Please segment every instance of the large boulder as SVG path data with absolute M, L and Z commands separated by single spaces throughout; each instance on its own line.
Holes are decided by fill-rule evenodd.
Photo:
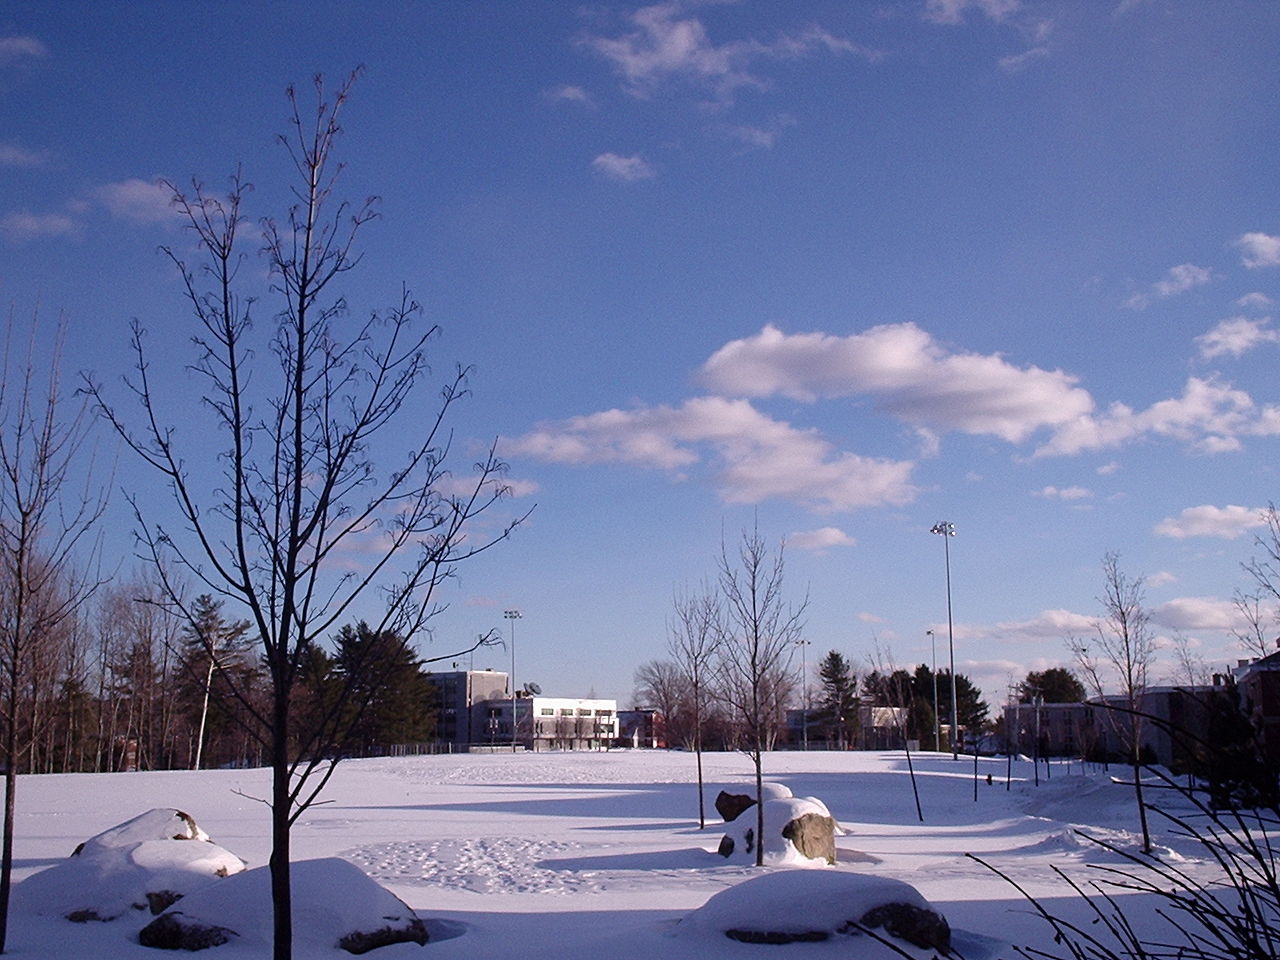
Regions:
M 61 916 L 77 922 L 110 921 L 132 910 L 157 914 L 187 894 L 245 869 L 245 861 L 213 842 L 188 813 L 170 808 L 154 809 L 115 826 L 79 844 L 68 859 L 26 879 L 15 890 L 22 907 L 36 913 Z
M 764 861 L 772 865 L 800 864 L 817 862 L 836 863 L 835 837 L 837 830 L 836 822 L 824 804 L 815 798 L 767 798 L 764 804 Z M 756 859 L 758 817 L 749 811 L 728 824 L 717 851 L 725 858 Z
M 291 866 L 295 954 L 308 957 L 337 948 L 359 955 L 384 945 L 406 942 L 425 944 L 428 939 L 427 929 L 411 908 L 348 861 L 336 857 L 295 862 Z M 272 911 L 269 869 L 265 867 L 250 870 L 189 896 L 143 928 L 138 941 L 145 946 L 171 949 L 200 950 L 233 941 L 269 955 L 272 942 Z
M 745 792 L 731 792 L 727 790 L 720 790 L 714 802 L 715 808 L 725 822 L 733 822 L 746 810 L 755 804 L 755 792 L 752 788 Z M 766 781 L 760 786 L 764 800 L 785 799 L 793 796 L 791 790 L 784 785 Z
M 820 941 L 840 937 L 876 936 L 947 955 L 952 944 L 948 922 L 911 885 L 888 878 L 838 871 L 787 870 L 760 875 L 716 894 L 681 922 L 681 931 L 713 933 L 744 942 L 774 944 Z M 863 951 L 859 955 L 873 956 L 874 951 Z

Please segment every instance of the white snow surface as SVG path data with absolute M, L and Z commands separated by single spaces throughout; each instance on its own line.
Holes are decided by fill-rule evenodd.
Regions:
M 517 955 L 523 960 L 706 960 L 819 960 L 837 956 L 838 941 L 767 946 L 741 943 L 680 923 L 717 893 L 762 873 L 754 866 L 726 860 L 714 853 L 724 829 L 711 804 L 719 789 L 751 793 L 751 763 L 740 754 L 705 754 L 707 827 L 698 830 L 694 756 L 688 753 L 637 750 L 599 753 L 448 755 L 343 762 L 317 805 L 298 819 L 292 841 L 294 860 L 342 857 L 385 886 L 425 920 L 433 942 L 382 947 L 369 956 L 469 960 Z M 1126 851 L 1137 846 L 1133 791 L 1091 767 L 1057 765 L 1034 786 L 1030 764 L 1014 761 L 1008 790 L 1005 759 L 981 759 L 975 802 L 972 759 L 913 754 L 923 822 L 919 822 L 906 760 L 899 752 L 777 752 L 764 757 L 766 777 L 799 797 L 819 797 L 843 828 L 836 865 L 802 873 L 880 877 L 907 882 L 947 918 L 966 960 L 1015 956 L 1002 942 L 1049 949 L 1052 935 L 1010 884 L 965 854 L 976 854 L 1068 917 L 1087 923 L 1087 909 L 1051 871 L 1055 866 L 1086 882 L 1119 857 L 1077 838 L 1080 828 Z M 254 866 L 266 865 L 270 851 L 268 770 L 23 776 L 18 783 L 15 860 L 17 880 L 64 862 L 76 844 L 158 802 L 186 810 L 222 845 Z M 34 960 L 152 958 L 163 956 L 135 942 L 150 913 L 134 911 L 111 923 L 78 924 L 37 913 L 19 895 L 11 913 L 8 946 L 13 955 Z M 1192 876 L 1212 874 L 1200 850 L 1156 816 L 1157 838 Z M 209 957 L 233 960 L 270 956 L 264 940 L 213 947 Z M 348 957 L 336 948 L 304 936 L 295 957 Z M 796 909 L 780 901 L 755 903 L 764 922 Z M 1152 913 L 1126 893 L 1140 923 Z M 298 923 L 310 924 L 307 903 L 298 903 Z M 1172 791 L 1158 791 L 1160 804 L 1179 801 Z

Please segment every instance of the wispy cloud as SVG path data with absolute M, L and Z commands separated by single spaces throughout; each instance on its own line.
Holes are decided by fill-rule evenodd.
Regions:
M 507 455 L 525 455 L 552 462 L 584 464 L 617 462 L 664 470 L 684 480 L 688 470 L 710 458 L 713 464 L 714 481 L 724 501 L 734 503 L 756 503 L 771 499 L 789 500 L 820 512 L 909 503 L 918 492 L 911 482 L 913 462 L 864 457 L 837 450 L 815 431 L 799 429 L 760 413 L 748 401 L 701 396 L 676 407 L 663 406 L 604 411 L 546 425 L 502 445 Z
M 1000 58 L 997 62 L 1000 68 L 1008 72 L 1017 72 L 1026 68 L 1035 62 L 1050 56 L 1050 49 L 1046 46 L 1037 46 L 1017 54 L 1010 55 Z
M 617 36 L 588 35 L 581 42 L 615 67 L 630 94 L 647 97 L 666 83 L 685 83 L 708 92 L 726 103 L 740 87 L 764 88 L 768 82 L 756 73 L 756 66 L 765 60 L 794 59 L 818 52 L 859 55 L 871 60 L 880 59 L 881 53 L 829 32 L 816 25 L 766 41 L 752 38 L 717 43 L 712 40 L 705 25 L 698 17 L 687 14 L 687 5 L 673 0 L 640 8 L 629 17 L 629 29 Z
M 1197 452 L 1210 453 L 1239 450 L 1245 436 L 1280 436 L 1280 406 L 1256 404 L 1248 393 L 1211 378 L 1192 377 L 1187 380 L 1182 396 L 1159 401 L 1144 410 L 1135 410 L 1122 403 L 1114 403 L 1102 414 L 1085 414 L 1057 427 L 1051 439 L 1034 452 L 1036 457 L 1078 454 L 1082 452 L 1116 448 L 1146 436 L 1164 437 L 1184 443 Z
M 1092 491 L 1079 486 L 1072 486 L 1061 488 L 1050 485 L 1035 492 L 1036 496 L 1047 499 L 1066 501 L 1073 501 L 1085 499 L 1092 497 Z
M 1166 299 L 1211 282 L 1213 275 L 1211 270 L 1189 263 L 1184 263 L 1170 268 L 1162 278 L 1151 285 L 1149 289 L 1133 295 L 1126 302 L 1126 306 L 1136 309 L 1143 309 L 1156 299 Z
M 778 394 L 809 402 L 822 397 L 872 396 L 890 414 L 915 426 L 949 429 L 980 435 L 994 435 L 1011 442 L 1021 442 L 1039 428 L 1067 424 L 1093 410 L 1090 394 L 1076 386 L 1075 378 L 1060 371 L 1014 366 L 998 354 L 984 355 L 949 351 L 913 323 L 877 326 L 862 333 L 842 337 L 820 333 L 786 334 L 770 324 L 754 337 L 730 342 L 710 357 L 701 370 L 701 381 L 725 396 L 763 397 Z
M 788 546 L 801 550 L 824 554 L 833 547 L 853 547 L 857 541 L 839 528 L 827 526 L 815 530 L 791 533 L 786 539 Z
M 549 100 L 577 103 L 587 106 L 593 106 L 594 102 L 591 96 L 584 88 L 574 85 L 563 85 L 546 92 Z
M 632 182 L 653 178 L 656 174 L 654 167 L 640 155 L 625 156 L 610 152 L 596 156 L 592 162 L 592 169 L 607 178 L 624 182 Z
M 133 178 L 122 181 L 103 185 L 92 191 L 94 198 L 114 217 L 138 224 L 173 224 L 181 218 L 181 213 L 173 206 L 171 190 L 160 183 L 158 179 L 147 180 Z
M 84 228 L 79 219 L 67 213 L 34 213 L 27 211 L 15 211 L 0 217 L 0 232 L 8 241 L 20 243 L 49 238 L 78 238 L 83 236 Z
M 1249 625 L 1243 614 L 1232 600 L 1213 597 L 1180 597 L 1156 606 L 1151 611 L 1152 623 L 1173 630 L 1207 630 L 1225 632 L 1247 629 Z
M 1273 305 L 1275 301 L 1268 296 L 1260 292 L 1255 291 L 1244 295 L 1234 301 L 1234 305 L 1242 308 L 1253 309 L 1266 309 Z
M 48 56 L 49 51 L 46 45 L 36 37 L 28 35 L 0 36 L 0 65 L 10 64 L 26 59 L 40 59 Z
M 1159 536 L 1180 539 L 1195 537 L 1211 537 L 1225 539 L 1236 539 L 1253 529 L 1266 525 L 1263 508 L 1229 505 L 1221 508 L 1209 504 L 1185 508 L 1175 517 L 1165 518 L 1155 526 L 1154 533 Z
M 730 125 L 725 128 L 729 136 L 749 147 L 768 149 L 773 147 L 785 129 L 795 124 L 795 120 L 791 116 L 781 115 L 764 124 L 752 125 Z
M 1249 232 L 1240 236 L 1235 243 L 1236 247 L 1242 251 L 1242 262 L 1245 267 L 1252 269 L 1280 265 L 1280 236 L 1274 236 L 1259 232 Z
M 1227 355 L 1238 357 L 1262 344 L 1280 342 L 1280 332 L 1268 327 L 1269 318 L 1254 319 L 1238 316 L 1222 320 L 1208 332 L 1195 338 L 1202 360 Z
M 969 11 L 974 11 L 996 22 L 1003 22 L 1021 8 L 1021 0 L 926 0 L 923 12 L 924 19 L 934 23 L 950 25 L 961 24 Z
M 36 167 L 45 163 L 48 158 L 48 152 L 41 150 L 32 150 L 10 142 L 8 143 L 0 143 L 0 166 L 15 167 Z

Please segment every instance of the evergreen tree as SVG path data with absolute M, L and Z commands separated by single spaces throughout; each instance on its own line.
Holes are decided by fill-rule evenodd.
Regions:
M 1044 703 L 1076 703 L 1085 701 L 1086 691 L 1084 686 L 1071 670 L 1055 666 L 1044 671 L 1031 671 L 1018 687 L 1019 702 L 1032 703 L 1038 695 Z
M 856 742 L 860 724 L 857 679 L 850 661 L 836 650 L 830 650 L 820 663 L 818 672 L 820 683 L 818 709 L 818 719 L 829 740 L 835 742 L 839 747 L 846 748 Z
M 253 652 L 248 633 L 250 625 L 246 620 L 227 622 L 222 613 L 223 601 L 202 593 L 190 606 L 182 633 L 177 676 L 177 685 L 191 740 L 191 767 L 214 766 L 247 761 L 248 731 L 255 723 L 254 712 L 261 681 L 261 671 Z
M 335 639 L 333 672 L 347 698 L 344 750 L 368 754 L 380 752 L 385 746 L 429 740 L 435 733 L 432 686 L 416 653 L 398 634 L 389 630 L 377 631 L 363 621 L 342 627 Z

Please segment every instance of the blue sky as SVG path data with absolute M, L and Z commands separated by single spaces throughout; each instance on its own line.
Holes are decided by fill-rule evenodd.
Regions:
M 7 3 L 0 17 L 0 294 L 19 319 L 69 325 L 63 368 L 113 379 L 128 366 L 126 326 L 136 316 L 151 332 L 157 366 L 171 370 L 175 419 L 187 427 L 189 319 L 159 245 L 187 243 L 155 182 L 160 177 L 220 184 L 239 163 L 256 188 L 253 213 L 273 213 L 287 174 L 273 138 L 286 120 L 285 86 L 366 66 L 345 116 L 343 187 L 351 197 L 382 197 L 347 297 L 359 311 L 387 305 L 407 282 L 442 328 L 435 366 L 474 363 L 473 394 L 453 424 L 462 451 L 500 437 L 516 496 L 504 510 L 537 509 L 511 542 L 460 571 L 426 654 L 443 651 L 521 609 L 518 674 L 554 694 L 630 697 L 635 665 L 664 654 L 673 590 L 712 574 L 721 542 L 751 525 L 788 542 L 788 578 L 797 599 L 808 591 L 809 662 L 830 648 L 861 659 L 878 645 L 903 665 L 929 659 L 928 629 L 945 638 L 943 544 L 928 529 L 950 519 L 957 664 L 1000 700 L 1009 677 L 1069 661 L 1066 638 L 1089 633 L 1106 551 L 1142 576 L 1159 635 L 1185 638 L 1210 665 L 1234 661 L 1232 592 L 1251 587 L 1240 563 L 1253 556 L 1258 512 L 1277 496 L 1276 298 L 1280 298 L 1280 182 L 1277 178 L 1280 6 L 1268 2 L 963 0 L 595 3 Z M 159 497 L 158 482 L 121 457 L 114 482 Z M 125 555 L 130 518 L 117 503 L 110 541 Z

